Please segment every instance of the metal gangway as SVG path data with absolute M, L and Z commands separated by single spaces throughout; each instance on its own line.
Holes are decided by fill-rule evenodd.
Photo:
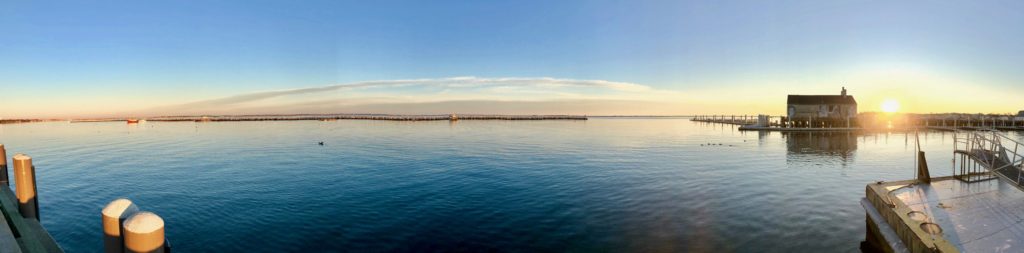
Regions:
M 961 181 L 970 182 L 984 181 L 1001 177 L 1022 187 L 1024 164 L 1024 144 L 994 130 L 988 131 L 955 131 L 954 136 L 953 176 Z

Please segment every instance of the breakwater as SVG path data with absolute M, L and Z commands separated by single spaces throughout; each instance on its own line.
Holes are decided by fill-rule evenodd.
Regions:
M 27 123 L 40 122 L 55 121 L 59 121 L 61 120 L 49 119 L 0 119 L 0 124 L 10 124 Z
M 375 120 L 398 121 L 437 121 L 468 120 L 588 120 L 587 116 L 569 115 L 465 115 L 461 114 L 439 115 L 398 115 L 376 114 L 330 114 L 326 115 L 241 115 L 219 116 L 172 116 L 148 118 L 147 121 L 189 121 L 204 122 L 227 121 L 287 121 L 310 120 L 320 120 L 324 121 L 335 120 Z

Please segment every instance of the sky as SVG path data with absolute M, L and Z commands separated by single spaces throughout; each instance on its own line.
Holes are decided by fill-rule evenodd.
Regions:
M 1024 107 L 1024 1 L 362 1 L 34 1 L 0 0 L 0 118 L 41 118 L 126 117 L 198 114 L 308 113 L 381 113 L 404 114 L 459 113 L 630 115 L 727 114 L 784 114 L 786 94 L 838 94 L 843 86 L 860 102 L 860 111 L 879 111 L 884 101 L 898 100 L 902 112 L 1014 113 Z

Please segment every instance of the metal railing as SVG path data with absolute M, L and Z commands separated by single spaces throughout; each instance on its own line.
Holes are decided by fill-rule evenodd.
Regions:
M 1024 178 L 1022 171 L 1024 167 L 1024 144 L 997 131 L 956 131 L 954 135 L 954 148 L 953 175 L 962 180 L 972 182 L 971 176 L 979 176 L 990 172 L 1014 182 L 1019 186 Z M 957 170 L 957 158 L 959 158 L 959 170 Z

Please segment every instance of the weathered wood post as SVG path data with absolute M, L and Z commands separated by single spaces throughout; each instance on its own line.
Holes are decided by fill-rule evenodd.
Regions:
M 930 174 L 925 155 L 925 151 L 918 151 L 918 155 L 917 160 L 918 158 L 917 178 L 920 183 L 930 184 L 931 181 Z
M 139 211 L 138 207 L 128 199 L 117 199 L 109 203 L 106 207 L 102 209 L 102 222 L 104 234 L 104 248 L 106 253 L 124 253 L 124 243 L 122 235 L 123 228 L 122 225 L 125 220 Z
M 19 204 L 19 210 L 24 218 L 39 219 L 35 174 L 34 168 L 32 164 L 32 158 L 23 154 L 16 154 L 13 158 L 14 168 L 14 172 L 16 187 L 16 194 Z
M 5 148 L 3 144 L 0 144 L 0 182 L 1 186 L 9 186 L 8 169 L 6 152 Z
M 150 212 L 139 212 L 124 221 L 123 234 L 125 252 L 136 253 L 165 253 L 165 237 L 164 222 L 162 218 L 155 214 Z

